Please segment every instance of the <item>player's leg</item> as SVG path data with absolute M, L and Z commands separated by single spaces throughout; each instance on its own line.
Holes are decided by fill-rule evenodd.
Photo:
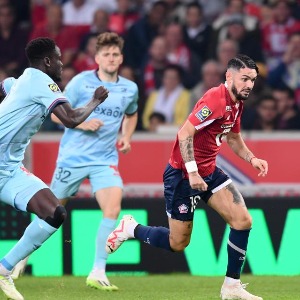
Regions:
M 41 246 L 62 224 L 66 216 L 66 211 L 59 203 L 57 199 L 45 184 L 39 179 L 24 169 L 18 169 L 12 178 L 5 185 L 1 190 L 0 196 L 3 201 L 12 205 L 19 210 L 35 213 L 37 216 L 29 225 L 26 229 L 22 237 L 16 244 L 0 261 L 0 287 L 10 299 L 24 299 L 16 290 L 10 275 L 11 271 L 18 262 L 26 257 Z
M 228 262 L 226 276 L 221 291 L 221 298 L 224 299 L 261 300 L 262 298 L 251 294 L 245 290 L 245 285 L 242 284 L 240 280 L 240 275 L 247 251 L 248 239 L 252 224 L 252 219 L 248 211 L 242 196 L 233 183 L 231 183 L 217 191 L 209 198 L 208 205 L 210 206 L 221 215 L 226 222 L 230 225 L 230 232 L 227 246 L 228 256 Z
M 110 283 L 106 275 L 106 263 L 108 254 L 105 250 L 106 241 L 108 236 L 115 228 L 117 219 L 121 210 L 122 192 L 123 185 L 122 180 L 117 169 L 109 166 L 91 167 L 89 176 L 93 191 L 100 208 L 103 213 L 103 218 L 99 221 L 99 225 L 96 238 L 95 256 L 92 270 L 89 275 L 86 282 L 88 286 L 102 290 L 109 291 L 114 291 L 119 289 Z
M 51 189 L 54 194 L 59 200 L 61 205 L 65 206 L 68 201 L 73 195 L 77 193 L 80 184 L 85 173 L 85 170 L 68 168 L 64 168 L 60 166 L 57 166 L 53 175 L 51 186 Z M 25 270 L 27 262 L 29 257 L 26 257 L 17 264 L 12 271 L 11 277 L 15 280 L 21 276 Z
M 132 216 L 124 216 L 117 228 L 110 234 L 106 244 L 106 251 L 109 253 L 115 252 L 124 241 L 130 238 L 136 238 L 146 243 L 156 247 L 162 248 L 169 251 L 182 251 L 189 245 L 193 222 L 194 208 L 191 204 L 190 195 L 191 191 L 188 180 L 183 180 L 181 171 L 168 166 L 164 174 L 166 208 L 169 219 L 169 228 L 150 226 L 145 226 L 137 223 Z

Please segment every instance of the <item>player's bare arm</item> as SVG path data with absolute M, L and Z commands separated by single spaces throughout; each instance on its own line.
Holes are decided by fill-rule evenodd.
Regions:
M 255 157 L 255 156 L 249 149 L 246 145 L 241 135 L 241 133 L 235 133 L 231 131 L 231 132 L 228 133 L 227 138 L 227 142 L 230 147 L 234 152 L 236 154 L 241 158 L 245 160 L 250 163 L 253 167 L 260 171 L 258 175 L 259 176 L 266 176 L 268 172 L 268 165 L 267 161 Z
M 129 152 L 130 152 L 131 148 L 130 142 L 131 140 L 131 138 L 135 130 L 137 123 L 138 116 L 137 112 L 131 115 L 125 115 L 122 125 L 122 134 L 118 142 L 119 150 L 121 152 L 125 154 Z
M 180 149 L 181 154 L 186 166 L 189 177 L 190 186 L 194 189 L 197 189 L 203 191 L 207 191 L 207 185 L 198 172 L 197 165 L 195 161 L 194 154 L 194 148 L 193 144 L 194 136 L 196 133 L 196 129 L 188 119 L 178 133 L 178 137 Z
M 74 128 L 79 129 L 85 131 L 90 131 L 94 132 L 100 129 L 104 124 L 101 120 L 94 118 L 83 122 Z M 63 126 L 63 124 L 52 112 L 51 116 L 51 120 L 56 123 L 58 124 L 62 124 Z
M 97 106 L 104 102 L 108 95 L 108 91 L 104 87 L 100 86 L 96 90 L 92 99 L 83 107 L 78 108 L 74 109 L 71 106 L 68 102 L 56 106 L 53 110 L 53 114 L 61 121 L 63 125 L 69 128 L 74 128 L 83 122 L 91 113 Z

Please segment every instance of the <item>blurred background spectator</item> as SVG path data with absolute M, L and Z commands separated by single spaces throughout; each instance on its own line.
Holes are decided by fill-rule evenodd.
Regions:
M 84 25 L 88 26 L 92 23 L 94 14 L 97 9 L 97 6 L 92 4 L 87 0 L 70 0 L 65 3 L 64 3 L 62 7 L 63 11 L 63 24 L 66 25 Z
M 148 58 L 147 56 L 145 67 L 144 65 L 142 73 L 143 75 L 143 84 L 145 95 L 148 96 L 150 92 L 161 87 L 163 74 L 164 70 L 169 63 L 167 57 L 167 44 L 166 39 L 162 36 L 158 36 L 153 39 L 148 52 Z
M 186 19 L 184 23 L 183 30 L 184 40 L 188 48 L 198 57 L 201 62 L 205 61 L 209 54 L 207 53 L 210 40 L 211 30 L 211 26 L 205 21 L 202 7 L 198 2 L 193 2 L 187 5 L 186 15 Z
M 26 58 L 24 49 L 27 43 L 28 39 L 28 30 L 21 27 L 16 21 L 16 15 L 15 10 L 13 6 L 9 4 L 5 4 L 0 7 L 0 68 L 4 69 L 8 74 L 10 76 L 19 76 L 26 65 Z
M 117 0 L 117 10 L 110 15 L 109 20 L 109 30 L 113 32 L 115 32 L 122 36 L 124 36 L 132 25 L 140 18 L 139 14 L 136 10 L 135 12 L 135 8 L 133 5 L 133 1 L 129 0 Z
M 41 37 L 49 37 L 53 39 L 60 48 L 62 55 L 62 62 L 65 64 L 70 64 L 75 57 L 79 47 L 80 36 L 78 34 L 73 28 L 63 25 L 63 11 L 61 5 L 57 4 L 50 4 L 46 10 L 46 18 L 45 22 L 41 23 L 34 28 L 31 34 L 30 39 Z
M 82 45 L 83 49 L 83 50 L 79 52 L 73 64 L 74 67 L 78 73 L 87 70 L 97 69 L 98 65 L 95 61 L 96 48 L 97 40 L 97 34 L 92 34 L 85 40 L 85 44 Z
M 298 31 L 300 31 L 300 25 L 299 21 L 295 19 L 292 15 L 291 7 L 289 2 L 284 0 L 278 0 L 270 3 L 272 10 L 272 20 L 270 23 L 262 25 L 262 47 L 265 54 L 266 59 L 268 68 L 271 70 L 277 66 L 280 61 L 282 56 L 286 50 L 288 45 L 288 38 L 291 33 Z
M 275 88 L 273 91 L 273 97 L 276 99 L 278 112 L 279 115 L 278 128 L 282 130 L 299 130 L 300 128 L 300 115 L 299 110 L 295 104 L 294 91 L 288 88 Z
M 279 64 L 273 70 L 269 71 L 268 82 L 272 88 L 281 87 L 281 88 L 288 87 L 295 91 L 295 101 L 300 109 L 300 31 L 292 34 L 289 39 L 287 46 L 283 55 L 280 60 Z
M 157 112 L 153 112 L 149 117 L 149 124 L 148 131 L 151 132 L 157 132 L 159 127 L 165 124 L 166 124 L 166 119 L 164 114 Z
M 161 26 L 165 19 L 167 11 L 167 4 L 163 1 L 157 1 L 152 6 L 147 14 L 141 18 L 134 24 L 130 28 L 125 38 L 124 53 L 124 63 L 134 68 L 135 70 L 140 71 L 141 67 L 144 63 L 148 50 L 153 39 L 159 34 Z
M 189 113 L 190 101 L 190 92 L 183 87 L 182 80 L 182 76 L 183 72 L 181 67 L 177 65 L 169 65 L 164 69 L 162 84 L 161 88 L 150 93 L 149 97 L 146 101 L 145 107 L 143 115 L 143 125 L 145 129 L 149 130 L 149 119 L 150 115 L 154 112 L 158 112 L 164 115 L 166 119 L 166 123 L 169 124 L 179 126 L 184 122 Z
M 218 86 L 223 82 L 223 71 L 219 63 L 215 60 L 207 60 L 203 65 L 201 71 L 201 80 L 191 91 L 190 106 L 190 110 L 191 112 L 197 102 L 204 94 L 207 91 L 211 88 Z
M 264 96 L 263 96 L 257 101 L 255 109 L 253 112 L 253 119 L 251 123 L 249 122 L 247 125 L 243 124 L 243 129 L 252 130 L 257 130 L 269 132 L 278 129 L 278 118 L 277 103 L 275 99 L 272 95 L 266 95 Z
M 225 72 L 228 61 L 239 53 L 246 54 L 255 60 L 259 67 L 260 72 L 250 96 L 244 103 L 244 112 L 242 116 L 242 126 L 244 130 L 272 130 L 272 110 L 277 123 L 273 129 L 290 130 L 299 129 L 300 88 L 300 1 L 293 0 L 146 0 L 0 0 L 0 79 L 12 76 L 18 77 L 27 65 L 24 48 L 29 39 L 44 36 L 52 37 L 61 49 L 64 68 L 62 81 L 58 83 L 62 90 L 74 75 L 81 71 L 98 68 L 94 60 L 95 52 L 95 41 L 98 34 L 109 31 L 122 35 L 125 41 L 124 52 L 124 62 L 119 74 L 134 81 L 138 84 L 140 92 L 138 130 L 149 129 L 149 118 L 152 112 L 161 113 L 164 117 L 165 127 L 169 124 L 179 124 L 178 113 L 190 112 L 195 104 L 207 90 L 225 81 Z M 176 111 L 170 103 L 180 89 L 189 100 L 176 102 Z M 46 123 L 43 130 L 61 130 Z M 161 118 L 154 114 L 154 124 L 162 122 Z M 156 112 L 154 104 L 158 98 L 160 110 Z M 271 108 L 274 98 L 276 102 L 276 114 Z M 181 77 L 177 75 L 176 68 L 180 70 Z M 168 111 L 168 105 L 172 106 L 172 112 Z

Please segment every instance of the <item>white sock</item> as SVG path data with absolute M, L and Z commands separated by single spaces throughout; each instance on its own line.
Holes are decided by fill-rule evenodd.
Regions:
M 238 283 L 236 282 L 240 282 L 240 279 L 236 279 L 229 277 L 225 276 L 225 278 L 224 283 L 228 285 L 232 285 Z
M 105 272 L 105 269 L 103 269 L 93 268 L 93 269 L 90 274 L 89 276 L 96 279 L 103 281 L 109 282 Z
M 138 223 L 133 222 L 131 223 L 130 223 L 126 229 L 128 233 L 131 238 L 134 238 L 134 231 L 136 227 L 138 224 Z

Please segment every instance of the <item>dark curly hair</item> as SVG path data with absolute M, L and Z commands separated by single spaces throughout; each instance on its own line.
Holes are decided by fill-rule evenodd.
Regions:
M 52 39 L 44 37 L 40 37 L 42 38 L 37 38 L 30 41 L 27 45 L 25 49 L 25 52 L 28 59 L 31 64 L 35 63 L 39 60 L 43 59 L 48 56 L 50 56 L 54 53 L 56 46 L 55 42 Z
M 228 62 L 227 69 L 233 68 L 231 69 L 239 70 L 242 68 L 246 68 L 255 69 L 257 73 L 258 74 L 259 74 L 259 70 L 256 64 L 251 58 L 246 55 L 242 54 L 238 54 L 237 56 L 232 59 Z

